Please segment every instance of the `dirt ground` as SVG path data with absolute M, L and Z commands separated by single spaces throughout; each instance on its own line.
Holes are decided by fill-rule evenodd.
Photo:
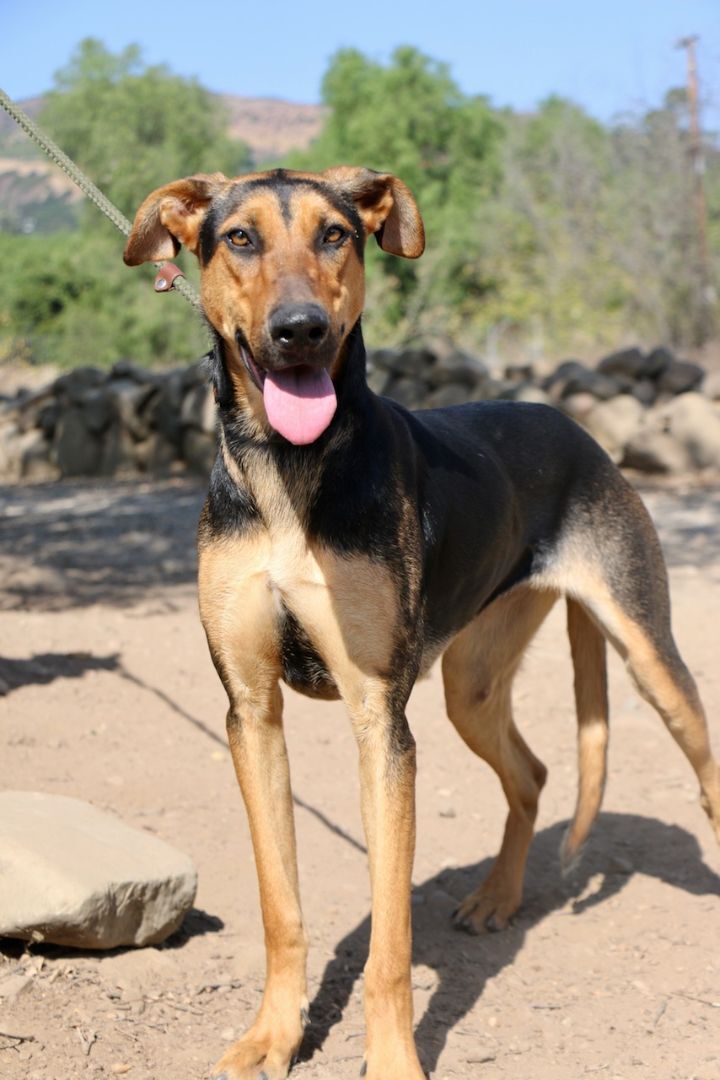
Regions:
M 195 607 L 194 529 L 203 491 L 194 483 L 154 483 L 0 488 L 0 785 L 79 796 L 190 853 L 200 871 L 196 909 L 165 947 L 94 953 L 5 942 L 0 953 L 0 1076 L 36 1080 L 125 1075 L 132 1080 L 199 1080 L 247 1024 L 260 1001 L 264 958 L 249 834 L 224 739 L 225 697 L 210 663 Z M 638 699 L 618 661 L 612 661 L 610 778 L 604 808 L 579 869 L 568 882 L 560 877 L 557 851 L 575 796 L 574 713 L 563 614 L 558 607 L 541 632 L 517 681 L 516 708 L 520 728 L 550 769 L 529 864 L 525 903 L 509 931 L 473 938 L 450 929 L 450 911 L 488 868 L 501 836 L 505 804 L 494 774 L 468 753 L 444 717 L 438 672 L 416 688 L 409 710 L 418 745 L 418 839 L 414 881 L 414 983 L 417 1038 L 423 1064 L 433 1078 L 472 1077 L 482 1080 L 571 1080 L 596 1074 L 608 1080 L 716 1080 L 720 1075 L 720 855 L 697 801 L 695 778 L 656 716 Z M 311 1028 L 294 1077 L 344 1079 L 358 1076 L 363 1048 L 362 970 L 368 939 L 369 884 L 359 815 L 354 743 L 341 705 L 313 703 L 286 692 L 286 717 L 294 786 L 304 907 L 312 944 L 310 964 Z M 647 493 L 671 564 L 676 636 L 702 691 L 719 748 L 720 490 L 708 487 Z

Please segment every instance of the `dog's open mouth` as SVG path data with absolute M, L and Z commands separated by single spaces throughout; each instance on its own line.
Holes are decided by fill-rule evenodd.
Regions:
M 302 364 L 274 371 L 260 369 L 246 347 L 241 345 L 242 358 L 253 380 L 261 391 L 269 423 L 281 435 L 295 445 L 306 445 L 312 443 L 327 429 L 336 411 L 337 401 L 334 386 L 325 368 Z

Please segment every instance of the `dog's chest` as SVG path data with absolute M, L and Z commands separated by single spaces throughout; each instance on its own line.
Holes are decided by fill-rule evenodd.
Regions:
M 299 690 L 331 697 L 348 682 L 385 671 L 393 651 L 397 625 L 397 587 L 387 567 L 363 555 L 342 553 L 309 536 L 303 521 L 288 496 L 273 486 L 257 492 L 256 497 L 263 523 L 263 549 L 262 572 L 268 603 L 272 609 L 276 643 L 285 679 Z

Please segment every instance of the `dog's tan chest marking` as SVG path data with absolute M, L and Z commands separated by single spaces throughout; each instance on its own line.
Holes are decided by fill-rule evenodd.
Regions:
M 264 681 L 267 673 L 282 674 L 282 655 L 288 614 L 315 651 L 345 700 L 363 695 L 366 680 L 386 680 L 388 658 L 392 655 L 397 622 L 397 591 L 389 569 L 365 555 L 340 554 L 308 538 L 301 515 L 276 473 L 266 469 L 246 478 L 263 523 L 249 535 L 224 538 L 200 549 L 201 611 L 211 645 L 215 638 L 224 668 L 236 670 L 242 683 L 250 686 L 256 674 L 239 658 L 241 653 L 257 654 L 259 644 L 266 659 L 260 676 Z

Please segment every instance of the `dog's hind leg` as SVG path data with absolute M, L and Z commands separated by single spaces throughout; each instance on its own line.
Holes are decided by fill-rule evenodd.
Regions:
M 608 704 L 606 646 L 603 634 L 581 605 L 569 598 L 567 604 L 568 628 L 574 671 L 574 684 L 578 730 L 578 793 L 575 813 L 563 841 L 561 854 L 564 870 L 569 870 L 578 856 L 600 809 L 605 785 L 608 736 Z
M 640 693 L 656 710 L 695 771 L 700 785 L 702 806 L 711 821 L 716 837 L 720 843 L 720 767 L 712 754 L 706 717 L 696 686 L 676 647 L 669 624 L 648 626 L 633 618 L 610 598 L 594 601 L 596 616 L 624 661 Z
M 627 486 L 618 482 L 611 501 L 587 508 L 570 527 L 546 580 L 582 604 L 622 657 L 641 695 L 655 708 L 694 769 L 701 787 L 701 802 L 720 842 L 720 769 L 711 752 L 707 722 L 694 681 L 679 653 L 672 633 L 667 575 L 657 534 L 639 497 Z
M 534 828 L 539 795 L 546 779 L 546 769 L 524 742 L 513 721 L 511 702 L 512 681 L 527 646 L 556 600 L 557 594 L 521 586 L 497 600 L 457 636 L 443 657 L 443 674 L 448 715 L 466 744 L 498 773 L 509 807 L 501 849 L 486 880 L 463 900 L 455 916 L 455 926 L 474 932 L 504 927 L 521 902 L 526 859 Z

